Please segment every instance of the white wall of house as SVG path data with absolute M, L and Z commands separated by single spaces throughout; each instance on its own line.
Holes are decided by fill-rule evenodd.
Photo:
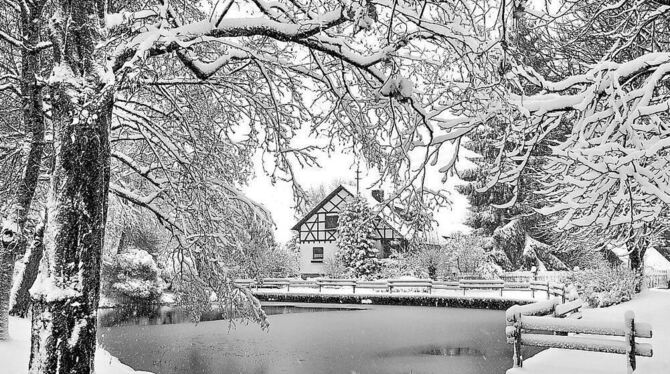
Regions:
M 324 261 L 326 261 L 334 259 L 337 249 L 337 243 L 333 241 L 331 242 L 316 242 L 300 243 L 300 274 L 324 274 L 325 272 Z M 324 251 L 324 258 L 322 262 L 318 262 L 318 260 L 314 260 L 313 255 L 314 251 L 313 250 L 314 247 L 322 247 Z
M 312 242 L 299 244 L 300 252 L 299 264 L 300 266 L 300 273 L 306 275 L 325 274 L 325 261 L 332 260 L 334 259 L 338 248 L 336 240 L 332 242 Z M 322 247 L 324 251 L 324 262 L 319 262 L 313 258 L 314 251 L 314 247 Z M 382 253 L 382 246 L 381 241 L 375 240 L 373 245 L 378 249 L 380 257 Z

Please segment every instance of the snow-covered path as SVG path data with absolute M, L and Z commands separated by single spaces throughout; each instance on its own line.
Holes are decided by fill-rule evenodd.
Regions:
M 0 371 L 3 373 L 20 374 L 24 374 L 28 372 L 28 364 L 30 352 L 30 321 L 25 319 L 10 317 L 10 340 L 6 341 L 0 342 Z M 95 370 L 96 374 L 127 374 L 152 373 L 136 371 L 120 362 L 106 351 L 98 347 L 95 359 Z
M 583 313 L 583 320 L 611 320 L 623 322 L 625 310 L 634 310 L 636 321 L 651 323 L 653 331 L 653 339 L 640 339 L 639 342 L 651 342 L 654 352 L 651 358 L 637 357 L 637 367 L 636 374 L 661 374 L 670 373 L 670 290 L 653 289 L 645 291 L 631 301 L 611 307 L 600 309 L 586 309 Z M 506 374 L 564 374 L 568 373 L 581 374 L 607 374 L 626 373 L 625 355 L 557 349 L 548 349 L 525 361 L 522 368 L 509 369 Z

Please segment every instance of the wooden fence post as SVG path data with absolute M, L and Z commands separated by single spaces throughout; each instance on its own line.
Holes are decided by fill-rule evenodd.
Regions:
M 522 329 L 521 320 L 521 313 L 515 311 L 514 318 L 514 326 L 515 330 L 514 334 L 513 353 L 513 367 L 523 367 L 523 358 L 521 352 L 521 333 Z
M 549 281 L 546 281 L 546 288 L 547 300 L 549 300 L 551 298 L 550 291 Z
M 625 312 L 624 319 L 625 317 L 625 340 L 627 344 L 626 350 L 627 362 L 627 373 L 631 374 L 635 371 L 636 367 L 635 336 L 634 313 L 630 310 Z

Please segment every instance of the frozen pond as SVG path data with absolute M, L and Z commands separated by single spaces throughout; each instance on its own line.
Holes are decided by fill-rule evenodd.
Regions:
M 340 374 L 433 373 L 486 374 L 503 373 L 511 366 L 512 348 L 505 342 L 504 327 L 504 311 L 446 308 L 395 306 L 264 303 L 264 307 L 269 315 L 270 329 L 266 333 L 256 325 L 238 325 L 229 331 L 227 321 L 215 320 L 192 324 L 183 314 L 165 307 L 137 314 L 122 310 L 100 311 L 99 340 L 104 347 L 123 362 L 138 370 L 152 371 L 157 374 L 273 374 L 278 373 L 303 374 L 336 373 Z M 528 350 L 524 356 L 528 357 L 537 351 Z

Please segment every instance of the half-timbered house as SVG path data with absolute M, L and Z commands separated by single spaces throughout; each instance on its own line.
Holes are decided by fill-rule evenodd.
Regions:
M 347 202 L 355 198 L 354 189 L 340 185 L 319 203 L 291 228 L 298 232 L 300 255 L 300 273 L 304 276 L 313 276 L 325 274 L 324 262 L 335 257 L 337 249 L 337 231 L 339 214 Z M 406 238 L 400 233 L 401 229 L 393 226 L 381 214 L 375 217 L 372 237 L 381 257 L 387 257 L 390 253 L 389 248 L 393 245 L 402 245 Z M 363 193 L 371 196 L 362 195 L 372 204 L 383 200 L 383 192 L 379 190 L 366 191 Z

